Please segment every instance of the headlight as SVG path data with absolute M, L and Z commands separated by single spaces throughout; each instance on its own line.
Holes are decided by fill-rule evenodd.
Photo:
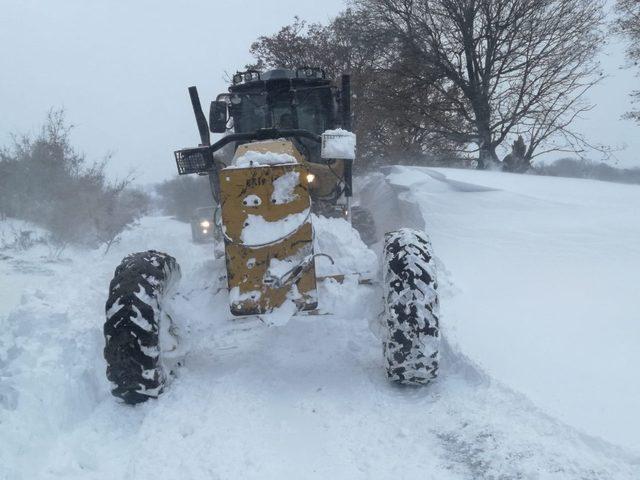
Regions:
M 200 223 L 200 226 L 204 228 L 208 228 L 210 226 L 210 222 L 207 220 L 205 220 Z
M 315 179 L 315 175 L 312 173 L 310 173 L 306 175 L 306 178 L 308 183 L 312 183 Z
M 203 234 L 207 234 L 208 232 L 208 231 L 205 227 L 202 232 Z

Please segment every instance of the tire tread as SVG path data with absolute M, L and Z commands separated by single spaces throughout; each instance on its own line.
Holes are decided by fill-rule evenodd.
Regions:
M 158 395 L 162 392 L 167 374 L 163 371 L 160 355 L 159 336 L 163 296 L 172 282 L 181 273 L 175 258 L 161 252 L 151 250 L 128 255 L 116 269 L 109 288 L 109 295 L 105 306 L 106 318 L 104 329 L 105 344 L 104 355 L 107 365 L 106 373 L 108 380 L 113 384 L 112 394 L 130 404 L 140 403 Z
M 406 384 L 421 385 L 428 384 L 437 377 L 439 365 L 439 304 L 435 264 L 430 241 L 424 232 L 405 228 L 385 234 L 383 284 L 385 309 L 383 346 L 387 375 L 391 381 Z

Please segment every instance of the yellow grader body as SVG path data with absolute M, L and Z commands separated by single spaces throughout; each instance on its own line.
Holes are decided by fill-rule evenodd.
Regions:
M 288 299 L 294 300 L 300 310 L 311 310 L 317 308 L 316 280 L 313 259 L 313 228 L 311 222 L 311 202 L 307 177 L 309 171 L 303 163 L 303 157 L 290 140 L 272 140 L 245 144 L 238 147 L 233 162 L 251 151 L 263 153 L 287 154 L 298 162 L 272 165 L 252 165 L 244 167 L 231 166 L 220 171 L 220 192 L 230 306 L 233 315 L 248 315 L 268 313 L 281 305 Z M 305 266 L 298 272 L 292 272 L 301 265 Z

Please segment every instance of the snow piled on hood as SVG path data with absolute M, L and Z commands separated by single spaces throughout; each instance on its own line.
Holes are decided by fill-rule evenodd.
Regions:
M 297 163 L 297 160 L 292 156 L 285 153 L 261 152 L 250 150 L 245 153 L 241 156 L 235 159 L 234 164 L 225 168 L 242 168 L 264 166 L 272 165 L 293 164 Z

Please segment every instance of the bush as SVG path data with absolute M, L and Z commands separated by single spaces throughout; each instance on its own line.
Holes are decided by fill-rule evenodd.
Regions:
M 562 158 L 550 164 L 544 164 L 534 167 L 533 172 L 540 175 L 590 179 L 621 183 L 636 184 L 640 184 L 640 168 L 634 168 L 624 169 L 616 168 L 601 162 L 595 162 L 585 159 Z
M 183 221 L 188 222 L 197 207 L 210 206 L 214 204 L 213 196 L 209 184 L 208 177 L 202 176 L 178 176 L 156 186 L 156 193 L 158 194 L 160 206 L 165 214 L 173 216 L 177 219 Z
M 0 151 L 0 216 L 5 217 L 9 216 L 30 221 L 49 230 L 54 241 L 60 244 L 76 244 L 90 246 L 96 246 L 106 243 L 108 247 L 125 228 L 147 211 L 150 201 L 144 193 L 131 187 L 129 179 L 113 183 L 106 179 L 105 168 L 109 159 L 90 164 L 70 145 L 70 132 L 73 127 L 66 125 L 63 110 L 51 110 L 45 124 L 36 138 L 26 135 L 13 138 L 13 145 Z

